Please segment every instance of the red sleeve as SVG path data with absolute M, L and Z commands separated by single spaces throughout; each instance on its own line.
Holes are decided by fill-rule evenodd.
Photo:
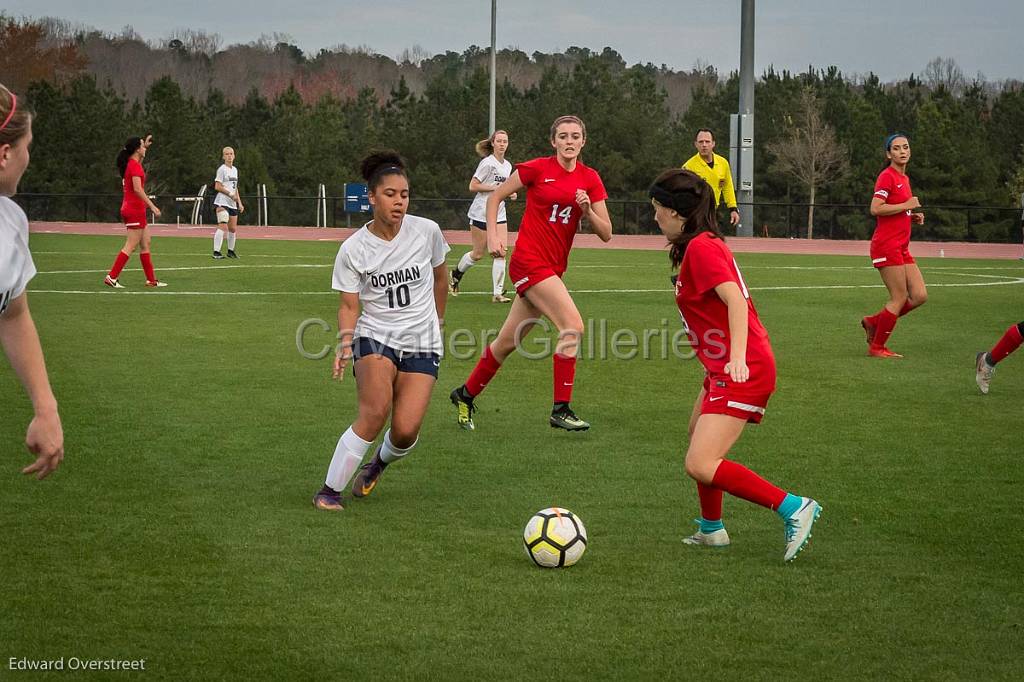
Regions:
M 543 157 L 520 163 L 515 166 L 515 171 L 519 172 L 519 176 L 524 186 L 529 187 L 533 185 L 540 174 L 547 159 Z
M 719 240 L 695 240 L 688 245 L 686 256 L 690 263 L 691 277 L 698 293 L 702 294 L 713 289 L 720 284 L 730 281 L 735 282 L 736 278 L 732 260 L 728 255 L 726 250 L 720 247 Z
M 875 185 L 874 196 L 886 200 L 890 195 L 894 189 L 892 175 L 886 169 L 879 175 Z
M 592 203 L 606 200 L 608 198 L 608 194 L 602 180 L 597 172 L 592 170 L 592 181 L 587 189 L 587 193 Z
M 130 178 L 135 177 L 145 178 L 145 176 L 141 165 L 134 159 L 129 159 L 126 169 L 125 178 L 130 188 L 131 184 Z

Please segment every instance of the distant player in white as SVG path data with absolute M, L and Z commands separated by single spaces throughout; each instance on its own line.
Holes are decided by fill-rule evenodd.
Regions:
M 23 468 L 22 472 L 42 479 L 58 467 L 64 456 L 63 432 L 57 404 L 49 383 L 44 357 L 36 328 L 29 309 L 26 288 L 36 271 L 28 246 L 29 230 L 26 214 L 9 198 L 16 194 L 18 184 L 29 163 L 32 138 L 32 117 L 19 103 L 17 97 L 4 86 L 0 84 L 0 342 L 13 368 L 23 384 L 32 403 L 34 415 L 26 431 L 25 444 L 37 458 L 35 462 Z M 6 396 L 5 403 L 13 403 L 13 396 Z
M 213 202 L 218 224 L 214 237 L 213 259 L 220 259 L 224 258 L 221 252 L 225 235 L 224 225 L 227 229 L 227 239 L 228 245 L 227 258 L 239 258 L 235 252 L 237 216 L 245 210 L 238 189 L 238 169 L 234 167 L 235 152 L 232 147 L 224 147 L 222 153 L 224 162 L 217 170 L 214 186 L 216 194 Z
M 462 256 L 455 270 L 451 273 L 450 288 L 451 294 L 457 296 L 462 277 L 486 252 L 487 243 L 486 220 L 486 204 L 488 195 L 512 175 L 513 166 L 505 157 L 509 142 L 508 133 L 503 130 L 497 130 L 489 138 L 479 141 L 475 147 L 478 155 L 482 157 L 469 185 L 470 191 L 477 193 L 468 212 L 473 249 Z M 508 303 L 512 300 L 504 295 L 505 257 L 494 257 L 492 261 L 492 302 Z M 498 209 L 497 226 L 499 238 L 503 244 L 507 244 L 507 220 L 505 203 L 501 202 Z M 509 198 L 513 200 L 517 197 L 513 193 Z
M 337 253 L 332 288 L 341 292 L 338 320 L 340 341 L 334 364 L 334 377 L 341 380 L 349 361 L 353 358 L 358 398 L 358 418 L 339 438 L 323 487 L 312 499 L 316 509 L 342 511 L 341 494 L 391 414 L 391 424 L 372 459 L 360 469 L 350 489 L 356 498 L 370 494 L 386 467 L 409 453 L 416 444 L 436 379 L 443 350 L 442 326 L 447 294 L 446 254 L 450 250 L 436 222 L 407 214 L 409 185 L 403 160 L 396 152 L 376 152 L 362 161 L 361 168 L 375 217 L 344 242 Z

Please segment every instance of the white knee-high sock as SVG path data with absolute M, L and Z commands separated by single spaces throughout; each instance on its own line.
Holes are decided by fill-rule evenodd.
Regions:
M 236 232 L 229 231 L 227 236 L 228 246 L 228 250 L 234 250 L 236 241 Z
M 462 257 L 458 263 L 457 268 L 459 272 L 464 273 L 474 265 L 477 261 L 473 259 L 470 252 L 466 252 Z
M 329 487 L 337 492 L 341 492 L 345 488 L 373 442 L 362 440 L 350 427 L 339 439 L 332 459 L 329 468 L 325 483 Z
M 219 252 L 222 247 L 224 239 L 224 230 L 218 228 L 215 233 L 214 238 L 214 250 Z
M 415 447 L 418 442 L 418 438 L 413 444 L 406 448 L 402 449 L 395 447 L 391 440 L 391 430 L 389 429 L 385 434 L 383 443 L 380 452 L 380 460 L 386 464 L 389 464 L 405 456 Z
M 505 272 L 505 258 L 494 258 L 492 262 L 493 295 L 496 296 L 502 294 L 504 288 Z

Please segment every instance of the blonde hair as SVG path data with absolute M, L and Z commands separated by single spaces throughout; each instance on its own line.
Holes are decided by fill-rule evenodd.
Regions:
M 578 116 L 572 115 L 566 115 L 556 118 L 551 126 L 550 133 L 550 138 L 553 143 L 557 129 L 561 125 L 567 123 L 573 123 L 579 125 L 582 131 L 583 138 L 586 139 L 586 127 L 583 121 Z
M 493 153 L 494 149 L 494 140 L 497 134 L 504 134 L 508 136 L 507 131 L 500 129 L 494 131 L 491 136 L 476 143 L 475 148 L 476 153 L 482 158 L 483 158 Z
M 222 156 L 225 155 L 230 150 L 233 154 L 235 151 L 233 148 L 229 146 L 225 146 L 222 150 Z
M 32 116 L 24 102 L 20 100 L 6 87 L 0 84 L 0 123 L 7 119 L 6 125 L 0 131 L 0 145 L 15 144 L 28 133 L 31 128 Z

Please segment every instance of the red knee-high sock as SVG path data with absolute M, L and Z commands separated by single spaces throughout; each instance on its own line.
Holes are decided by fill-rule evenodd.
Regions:
M 908 299 L 903 305 L 898 315 L 898 317 L 904 316 L 916 308 L 918 306 L 913 306 Z
M 567 403 L 571 401 L 577 358 L 555 353 L 553 359 L 554 403 Z
M 717 521 L 722 519 L 722 513 L 723 493 L 722 489 L 717 488 L 697 482 L 697 487 L 700 505 L 701 515 L 704 520 L 711 521 Z
M 898 317 L 887 309 L 885 308 L 877 315 L 877 322 L 875 334 L 871 345 L 880 348 L 886 346 L 890 336 L 897 322 Z
M 1023 341 L 1019 325 L 1012 325 L 1005 333 L 989 353 L 993 365 L 998 363 L 1004 359 L 1021 345 Z
M 492 352 L 490 346 L 487 346 L 478 362 L 471 373 L 465 384 L 466 389 L 472 397 L 481 393 L 500 368 L 501 363 L 497 361 Z
M 151 255 L 149 252 L 140 253 L 140 260 L 148 283 L 149 282 L 157 281 L 156 279 L 152 262 Z
M 713 486 L 740 498 L 774 510 L 782 503 L 786 496 L 786 492 L 762 478 L 754 472 L 740 464 L 729 460 L 724 460 L 719 464 L 712 481 Z
M 108 274 L 111 279 L 117 279 L 117 278 L 129 260 L 129 255 L 119 250 L 112 267 Z

